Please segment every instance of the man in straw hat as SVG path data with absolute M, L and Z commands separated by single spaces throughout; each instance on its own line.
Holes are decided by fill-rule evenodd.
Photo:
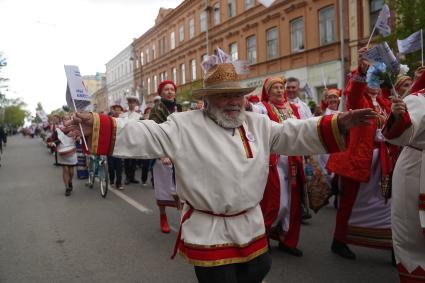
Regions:
M 177 251 L 195 267 L 195 272 L 199 282 L 261 282 L 271 268 L 271 258 L 268 252 L 267 240 L 260 204 L 267 179 L 269 165 L 268 160 L 271 152 L 288 155 L 303 155 L 337 151 L 344 149 L 340 133 L 358 125 L 368 123 L 368 120 L 376 117 L 372 110 L 367 109 L 351 111 L 347 113 L 302 121 L 296 120 L 289 120 L 282 124 L 271 121 L 267 116 L 244 111 L 245 103 L 244 95 L 252 92 L 254 88 L 241 88 L 233 64 L 216 64 L 208 70 L 204 79 L 204 88 L 192 92 L 195 99 L 203 98 L 206 103 L 205 109 L 171 114 L 166 122 L 158 124 L 153 121 L 138 121 L 115 119 L 94 113 L 78 113 L 72 122 L 68 124 L 68 135 L 80 135 L 78 123 L 82 124 L 83 132 L 90 142 L 91 151 L 100 154 L 111 154 L 115 156 L 145 158 L 158 158 L 167 155 L 175 165 L 177 194 L 184 203 L 180 228 L 173 257 Z

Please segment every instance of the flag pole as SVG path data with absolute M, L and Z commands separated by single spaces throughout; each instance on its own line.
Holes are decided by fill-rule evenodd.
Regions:
M 376 22 L 369 38 L 366 48 L 368 49 L 372 38 L 374 33 L 376 29 Z
M 421 29 L 421 59 L 422 67 L 424 67 L 424 50 L 423 35 L 423 29 Z
M 89 151 L 89 148 L 88 148 L 86 140 L 84 134 L 81 123 L 79 123 L 79 127 L 80 127 L 81 134 L 86 150 Z M 77 113 L 78 112 L 77 109 L 74 98 L 71 97 L 72 103 L 73 101 L 74 111 Z

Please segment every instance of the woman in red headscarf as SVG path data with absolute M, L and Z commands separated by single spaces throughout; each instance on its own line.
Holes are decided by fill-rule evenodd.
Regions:
M 297 248 L 300 233 L 301 219 L 301 210 L 302 190 L 304 183 L 304 174 L 302 160 L 302 156 L 287 156 L 272 154 L 269 161 L 270 163 L 269 175 L 261 205 L 267 232 L 271 232 L 271 237 L 279 241 L 279 249 L 292 255 L 299 256 L 303 255 L 302 251 Z M 300 119 L 298 108 L 295 104 L 288 102 L 285 92 L 285 78 L 277 77 L 272 77 L 265 80 L 262 91 L 261 102 L 253 106 L 253 111 L 268 115 L 270 119 L 276 122 L 281 123 L 288 119 Z M 276 226 L 271 227 L 276 221 Z
M 174 173 L 173 162 L 167 157 L 165 156 L 157 159 L 153 167 L 153 175 L 155 195 L 160 212 L 160 221 L 161 231 L 164 233 L 170 233 L 170 228 L 168 222 L 165 208 L 168 206 L 171 207 L 179 207 L 180 203 L 177 196 L 176 191 Z M 166 121 L 168 116 L 175 112 L 181 112 L 181 107 L 175 100 L 177 88 L 173 81 L 167 80 L 160 83 L 157 91 L 161 99 L 151 110 L 149 117 L 150 120 L 153 120 L 157 123 L 162 123 Z

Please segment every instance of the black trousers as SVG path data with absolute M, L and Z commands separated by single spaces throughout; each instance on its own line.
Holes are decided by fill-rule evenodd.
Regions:
M 255 258 L 249 262 L 225 265 L 214 267 L 203 267 L 195 266 L 195 271 L 197 278 L 200 283 L 215 283 L 219 282 L 222 283 L 261 283 L 269 271 L 271 267 L 271 255 L 267 252 L 262 255 Z
M 131 181 L 135 180 L 135 174 L 137 162 L 137 159 L 124 159 L 124 164 L 126 179 L 127 181 Z
M 150 170 L 151 159 L 142 159 L 141 162 L 141 179 L 142 183 L 146 183 L 147 182 L 148 174 Z
M 113 157 L 112 156 L 108 156 L 107 159 L 108 159 L 108 163 L 109 179 L 111 184 L 115 183 L 117 187 L 122 185 L 122 167 L 123 167 L 122 163 L 122 159 Z

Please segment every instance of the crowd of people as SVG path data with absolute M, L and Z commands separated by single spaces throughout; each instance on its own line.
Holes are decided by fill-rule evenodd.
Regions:
M 353 260 L 356 256 L 349 244 L 392 251 L 393 264 L 398 267 L 401 282 L 425 282 L 425 188 L 423 184 L 425 161 L 423 150 L 425 146 L 425 67 L 418 68 L 412 78 L 401 72 L 392 86 L 383 85 L 375 66 L 361 59 L 358 67 L 350 75 L 345 89 L 325 89 L 319 111 L 310 108 L 301 98 L 300 82 L 297 78 L 269 77 L 264 81 L 261 96 L 252 95 L 254 88 L 245 88 L 240 85 L 235 68 L 231 63 L 218 63 L 206 71 L 203 88 L 192 92 L 193 98 L 203 102 L 197 110 L 183 112 L 176 100 L 177 86 L 171 81 L 163 81 L 158 88 L 158 96 L 153 107 L 141 112 L 137 110 L 140 103 L 137 96 L 127 96 L 127 111 L 119 102 L 112 105 L 109 115 L 93 113 L 76 113 L 62 128 L 69 137 L 78 138 L 85 134 L 91 154 L 108 155 L 110 181 L 117 189 L 124 190 L 122 172 L 124 167 L 125 177 L 124 184 L 137 183 L 135 172 L 138 162 L 142 169 L 141 183 L 145 185 L 150 171 L 160 216 L 160 228 L 163 233 L 170 233 L 165 207 L 181 209 L 181 222 L 173 256 L 178 252 L 193 265 L 199 282 L 261 282 L 271 268 L 271 258 L 268 252 L 273 240 L 277 242 L 279 250 L 294 256 L 304 256 L 298 246 L 302 225 L 310 208 L 317 212 L 334 195 L 336 211 L 335 229 L 330 250 L 341 257 Z M 65 186 L 72 189 L 72 180 L 64 176 Z M 341 105 L 341 95 L 345 95 L 345 105 Z

